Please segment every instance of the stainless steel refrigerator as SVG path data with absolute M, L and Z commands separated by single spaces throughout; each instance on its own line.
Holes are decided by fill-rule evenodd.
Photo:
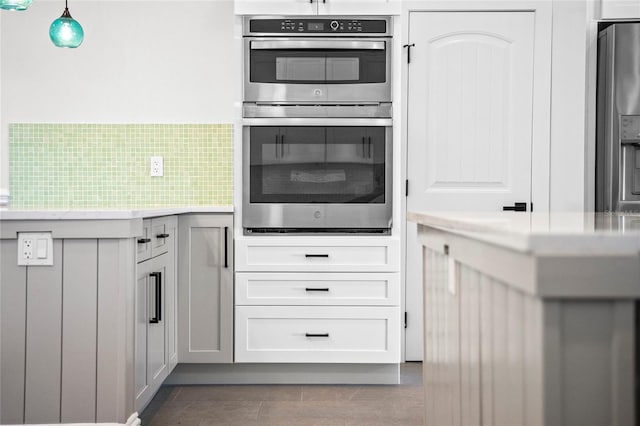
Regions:
M 596 211 L 607 211 L 640 212 L 640 22 L 613 24 L 599 32 L 598 45 L 597 127 L 596 160 Z

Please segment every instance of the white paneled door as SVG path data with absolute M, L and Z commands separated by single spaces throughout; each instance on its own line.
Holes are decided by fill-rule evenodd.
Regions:
M 431 12 L 411 12 L 409 16 L 409 43 L 414 43 L 408 68 L 408 151 L 407 170 L 408 186 L 407 211 L 444 210 L 498 211 L 517 202 L 531 203 L 532 142 L 534 133 L 534 92 L 537 73 L 549 73 L 535 63 L 536 27 L 536 11 L 435 11 Z M 407 223 L 407 310 L 408 314 L 406 360 L 422 360 L 422 292 L 421 288 L 422 262 L 415 224 Z

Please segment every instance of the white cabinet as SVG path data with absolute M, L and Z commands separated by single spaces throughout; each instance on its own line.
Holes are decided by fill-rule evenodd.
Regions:
M 257 363 L 396 363 L 400 361 L 400 304 L 399 243 L 396 238 L 379 236 L 275 237 L 243 237 L 236 242 L 235 361 Z
M 196 214 L 192 215 L 181 215 L 179 219 L 179 268 L 180 272 L 179 289 L 179 357 L 181 363 L 231 363 L 233 358 L 233 216 L 229 214 Z
M 399 340 L 400 330 L 399 311 L 397 307 L 291 306 L 239 306 L 236 310 L 236 325 L 238 335 L 244 337 L 237 342 L 235 358 L 237 362 L 310 363 L 395 363 L 399 361 L 395 342 Z
M 177 225 L 177 219 L 173 216 L 144 220 L 143 227 L 145 234 L 137 240 L 137 276 L 135 290 L 135 327 L 134 336 L 135 370 L 135 407 L 139 412 L 147 405 L 177 362 L 176 327 L 176 253 L 175 248 Z
M 401 8 L 401 0 L 235 0 L 234 5 L 234 13 L 238 15 L 333 15 L 341 14 L 368 15 L 384 14 L 389 15 L 400 14 Z
M 602 19 L 635 19 L 640 18 L 640 0 L 601 0 L 601 7 L 600 14 Z

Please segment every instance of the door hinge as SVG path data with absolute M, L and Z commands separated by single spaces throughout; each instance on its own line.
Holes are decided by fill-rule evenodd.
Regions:
M 408 179 L 406 180 L 405 181 L 405 196 L 408 196 L 409 183 Z
M 414 47 L 415 47 L 415 43 L 410 43 L 412 44 L 407 44 L 403 45 L 403 48 L 407 48 L 407 62 L 409 65 L 410 61 L 410 56 L 411 48 Z
M 408 324 L 407 320 L 408 316 L 406 310 L 404 313 L 404 327 L 406 330 L 407 326 L 407 322 Z

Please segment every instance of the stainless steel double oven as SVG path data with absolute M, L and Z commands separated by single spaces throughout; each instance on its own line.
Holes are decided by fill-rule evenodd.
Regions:
M 348 17 L 247 17 L 244 21 L 243 183 L 243 226 L 246 233 L 299 232 L 359 232 L 388 233 L 391 227 L 392 209 L 391 52 L 391 22 L 389 18 Z

